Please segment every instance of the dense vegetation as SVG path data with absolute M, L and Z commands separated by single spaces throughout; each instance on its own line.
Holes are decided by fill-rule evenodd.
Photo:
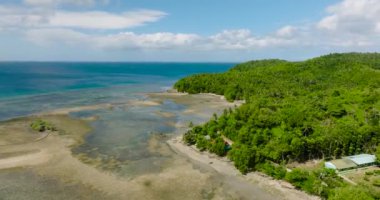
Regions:
M 56 130 L 55 126 L 50 123 L 40 119 L 38 119 L 34 121 L 30 124 L 30 126 L 34 131 L 42 132 L 47 131 L 56 131 Z
M 254 170 L 258 170 L 263 163 L 271 163 L 284 164 L 295 161 L 301 162 L 313 159 L 327 159 L 362 153 L 371 153 L 379 155 L 380 127 L 380 54 L 374 53 L 350 53 L 346 54 L 333 54 L 312 59 L 302 62 L 290 62 L 282 60 L 261 60 L 240 64 L 225 73 L 215 74 L 202 74 L 190 76 L 180 80 L 174 85 L 179 92 L 198 93 L 212 93 L 224 95 L 228 101 L 239 100 L 246 100 L 245 104 L 238 108 L 227 110 L 219 117 L 215 116 L 204 125 L 194 127 L 184 135 L 185 143 L 194 144 L 201 150 L 208 150 L 219 155 L 227 154 L 241 172 L 245 173 Z M 313 172 L 297 172 L 298 179 L 290 178 L 288 174 L 278 176 L 287 180 L 297 186 L 297 181 L 302 180 L 302 173 L 307 177 L 313 177 Z M 223 136 L 235 141 L 228 154 L 223 144 Z M 316 189 L 308 192 L 327 197 L 326 191 Z M 323 184 L 317 184 L 320 179 L 314 179 L 307 182 L 315 186 L 327 185 L 325 180 Z M 339 199 L 339 193 L 330 192 L 331 198 Z M 349 193 L 350 190 L 339 188 L 340 193 Z

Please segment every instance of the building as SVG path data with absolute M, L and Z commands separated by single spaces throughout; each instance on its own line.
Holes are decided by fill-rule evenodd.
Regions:
M 344 157 L 348 159 L 349 159 L 357 165 L 357 166 L 362 167 L 368 166 L 376 164 L 376 157 L 375 155 L 365 154 L 361 154 L 359 155 Z
M 376 164 L 376 157 L 375 155 L 365 154 L 359 154 L 361 155 L 357 155 L 344 157 L 342 159 L 338 159 L 327 162 L 325 162 L 325 167 L 330 169 L 334 169 L 340 171 L 341 171 L 363 167 L 374 165 Z
M 340 171 L 352 169 L 357 168 L 357 165 L 355 163 L 348 159 L 344 159 L 338 159 L 327 162 L 325 162 L 325 167 L 330 169 L 334 169 Z

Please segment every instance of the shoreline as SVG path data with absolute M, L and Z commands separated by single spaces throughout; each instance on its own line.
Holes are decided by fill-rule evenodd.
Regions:
M 293 185 L 283 180 L 276 180 L 260 172 L 251 172 L 246 175 L 241 174 L 227 157 L 220 157 L 214 154 L 207 152 L 201 152 L 194 146 L 188 146 L 182 142 L 183 133 L 179 136 L 175 136 L 165 142 L 170 146 L 173 151 L 186 157 L 192 160 L 203 164 L 208 166 L 212 168 L 217 172 L 225 176 L 234 176 L 252 184 L 253 187 L 257 186 L 266 190 L 270 193 L 280 194 L 284 199 L 289 200 L 319 200 L 320 197 L 308 194 L 302 191 L 295 189 Z M 243 100 L 231 102 L 228 102 L 223 95 L 221 95 L 210 93 L 201 93 L 195 95 L 203 95 L 216 97 L 228 104 L 239 107 L 246 102 Z M 190 95 L 187 93 L 182 93 L 175 91 L 168 91 L 167 94 L 176 96 L 181 95 Z
M 302 191 L 296 189 L 289 183 L 285 181 L 276 180 L 266 175 L 259 172 L 251 172 L 246 175 L 241 174 L 235 167 L 229 159 L 225 157 L 219 157 L 215 155 L 208 152 L 201 152 L 194 146 L 188 146 L 182 142 L 182 135 L 170 139 L 166 142 L 171 148 L 175 152 L 184 156 L 192 160 L 209 166 L 219 173 L 225 176 L 234 176 L 252 184 L 252 187 L 257 186 L 265 190 L 270 193 L 279 195 L 280 196 L 287 200 L 317 200 L 321 199 L 317 196 L 310 195 Z
M 280 195 L 283 199 L 290 200 L 320 200 L 320 197 L 308 194 L 300 190 L 295 189 L 293 185 L 283 180 L 276 180 L 271 177 L 264 174 L 260 172 L 251 172 L 245 175 L 241 174 L 236 168 L 230 160 L 226 157 L 220 157 L 214 154 L 207 152 L 201 152 L 194 146 L 188 146 L 182 142 L 183 132 L 180 136 L 176 136 L 166 141 L 166 142 L 170 147 L 173 151 L 186 157 L 192 160 L 208 166 L 212 168 L 217 172 L 225 176 L 233 176 L 241 179 L 244 181 L 251 183 L 253 187 L 257 186 L 265 190 L 270 193 Z M 246 101 L 242 100 L 232 102 L 228 102 L 223 95 L 221 95 L 210 93 L 199 93 L 198 95 L 203 95 L 216 97 L 225 102 L 238 107 L 244 104 Z M 174 95 L 190 95 L 187 93 L 181 93 L 174 90 L 170 90 L 172 91 L 165 92 Z
M 8 120 L 0 122 L 1 139 L 6 141 L 8 145 L 0 146 L 0 150 L 5 153 L 0 160 L 0 170 L 13 169 L 23 171 L 30 170 L 42 177 L 50 177 L 64 182 L 71 182 L 89 190 L 101 191 L 108 197 L 132 198 L 157 199 L 201 199 L 204 191 L 215 199 L 250 199 L 254 196 L 259 199 L 280 199 L 285 196 L 289 199 L 314 199 L 292 194 L 300 192 L 296 190 L 278 190 L 277 181 L 256 174 L 244 176 L 235 168 L 227 158 L 219 158 L 215 155 L 200 152 L 181 143 L 181 137 L 186 125 L 180 125 L 174 134 L 175 138 L 165 141 L 159 142 L 158 139 L 149 140 L 149 150 L 160 155 L 172 156 L 171 160 L 158 172 L 144 174 L 131 179 L 98 168 L 96 159 L 88 163 L 83 160 L 80 155 L 74 155 L 71 150 L 75 146 L 82 143 L 91 129 L 86 119 L 69 117 L 71 112 L 105 109 L 111 109 L 115 107 L 138 106 L 159 106 L 165 99 L 188 106 L 181 112 L 185 115 L 196 113 L 204 122 L 212 116 L 212 112 L 220 112 L 224 108 L 240 106 L 243 102 L 228 102 L 221 95 L 209 94 L 199 94 L 193 95 L 175 92 L 163 92 L 159 93 L 145 93 L 150 99 L 145 99 L 114 104 L 101 104 L 67 108 L 62 108 Z M 31 138 L 26 134 L 30 133 L 29 124 L 34 118 L 45 118 L 57 125 L 64 132 L 55 132 Z M 13 138 L 19 135 L 24 137 L 25 141 L 31 141 L 24 145 L 17 144 L 12 140 L 7 141 L 7 137 Z M 171 113 L 156 113 L 160 117 L 172 117 Z M 6 133 L 18 133 L 18 135 L 11 136 Z M 267 181 L 271 183 L 262 183 Z
M 154 98 L 151 97 L 152 93 L 145 93 L 150 98 L 120 103 L 99 104 L 53 109 L 42 112 L 6 120 L 0 122 L 0 142 L 4 143 L 0 150 L 3 154 L 0 158 L 0 177 L 9 172 L 13 177 L 17 177 L 24 173 L 32 174 L 39 180 L 49 179 L 54 181 L 62 187 L 79 187 L 78 192 L 84 192 L 92 191 L 96 193 L 101 192 L 105 199 L 145 199 L 150 200 L 165 199 L 202 199 L 204 195 L 210 195 L 223 200 L 226 194 L 233 198 L 241 195 L 237 193 L 231 193 L 219 187 L 225 177 L 218 177 L 215 173 L 211 173 L 203 168 L 194 168 L 194 165 L 185 158 L 176 154 L 166 145 L 165 140 L 160 142 L 157 138 L 149 139 L 148 149 L 153 153 L 170 158 L 163 165 L 160 171 L 142 174 L 132 178 L 121 176 L 115 171 L 110 171 L 102 169 L 103 161 L 97 158 L 88 160 L 87 155 L 83 158 L 81 154 L 73 154 L 72 149 L 85 140 L 85 136 L 90 132 L 89 119 L 70 117 L 71 112 L 96 110 L 101 109 L 113 110 L 113 108 L 160 106 L 164 100 L 169 100 L 195 109 L 199 115 L 211 116 L 210 111 L 232 105 L 231 103 L 225 103 L 218 98 L 208 95 L 195 96 L 179 94 L 173 95 L 165 92 Z M 37 134 L 30 129 L 30 122 L 36 119 L 42 119 L 50 122 L 57 127 L 58 131 L 47 134 Z M 167 113 L 153 113 L 161 117 L 172 117 Z M 34 187 L 38 187 L 42 185 L 31 185 L 29 189 L 32 193 Z M 6 178 L 3 183 L 13 180 Z M 12 183 L 18 185 L 25 181 Z M 176 127 L 180 130 L 186 126 Z M 115 164 L 111 162 L 104 165 Z M 208 119 L 202 117 L 202 121 Z M 169 96 L 177 96 L 172 98 Z

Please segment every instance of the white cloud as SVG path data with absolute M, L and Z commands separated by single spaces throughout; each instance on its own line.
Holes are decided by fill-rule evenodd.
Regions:
M 325 16 L 319 20 L 298 26 L 286 25 L 267 34 L 257 35 L 249 29 L 227 30 L 208 35 L 201 35 L 194 33 L 176 33 L 161 31 L 150 33 L 137 33 L 127 29 L 158 21 L 167 15 L 165 12 L 154 10 L 139 10 L 120 13 L 114 13 L 102 11 L 70 11 L 54 8 L 47 8 L 43 5 L 60 5 L 65 4 L 88 5 L 101 2 L 98 0 L 24 0 L 32 6 L 27 8 L 22 6 L 0 6 L 0 29 L 16 29 L 24 35 L 31 42 L 45 46 L 54 45 L 58 47 L 65 45 L 76 47 L 111 50 L 117 51 L 136 50 L 171 50 L 175 52 L 182 50 L 197 52 L 213 52 L 246 53 L 272 51 L 290 52 L 297 49 L 303 52 L 314 50 L 330 52 L 335 51 L 351 51 L 373 49 L 380 50 L 380 0 L 344 0 L 327 8 Z M 103 31 L 91 31 L 95 29 Z
M 35 29 L 27 32 L 26 37 L 32 42 L 43 45 L 50 44 L 63 43 L 71 45 L 79 43 L 87 45 L 94 48 L 110 49 L 117 50 L 140 49 L 172 49 L 195 50 L 207 51 L 208 50 L 250 50 L 288 45 L 294 42 L 293 40 L 273 37 L 265 37 L 261 38 L 253 36 L 251 32 L 247 30 L 226 30 L 211 36 L 202 36 L 195 34 L 161 32 L 148 34 L 138 34 L 131 32 L 121 32 L 117 34 L 110 34 L 105 36 L 101 35 L 93 35 L 85 34 L 67 29 Z
M 344 0 L 339 3 L 328 7 L 327 10 L 328 15 L 316 23 L 315 30 L 310 30 L 309 36 L 318 35 L 320 42 L 327 46 L 340 47 L 352 51 L 356 51 L 356 48 L 372 48 L 380 45 L 380 30 L 379 26 L 380 22 L 380 1 L 376 0 Z
M 63 5 L 67 4 L 69 5 L 86 6 L 91 6 L 96 4 L 97 3 L 106 4 L 110 1 L 106 0 L 24 0 L 24 3 L 28 5 L 35 6 L 57 6 L 63 4 Z
M 90 35 L 68 29 L 34 29 L 26 32 L 25 36 L 30 41 L 39 45 L 48 45 L 63 44 L 76 46 L 79 42 L 83 46 L 88 46 L 94 48 L 110 49 L 115 50 L 138 49 L 165 49 L 184 48 L 195 45 L 201 39 L 199 35 L 191 34 L 171 33 L 163 32 L 148 34 L 138 34 L 131 32 L 123 32 L 116 34 L 112 34 L 104 36 L 102 35 Z
M 81 12 L 75 12 L 59 11 L 53 16 L 49 20 L 48 25 L 54 27 L 67 27 L 76 28 L 99 29 L 123 29 L 138 26 L 144 25 L 146 23 L 153 22 L 157 21 L 166 15 L 166 13 L 160 11 L 150 10 L 139 10 L 137 11 L 127 12 L 120 14 L 114 14 L 106 12 L 99 11 Z
M 250 31 L 245 29 L 240 29 L 242 30 L 225 30 L 212 36 L 211 35 L 209 39 L 211 47 L 212 46 L 216 46 L 220 47 L 224 49 L 244 49 L 247 45 L 248 47 L 248 39 L 249 41 L 252 36 Z
M 86 34 L 77 30 L 73 32 L 72 28 L 101 29 L 122 29 L 140 25 L 160 19 L 165 13 L 158 11 L 143 10 L 119 14 L 115 14 L 104 12 L 78 12 L 56 11 L 53 15 L 41 16 L 30 13 L 22 17 L 22 20 L 12 20 L 34 27 L 26 34 L 28 39 L 36 43 L 47 44 L 63 43 L 73 45 L 79 43 L 94 48 L 119 50 L 120 51 L 131 49 L 162 49 L 204 51 L 257 51 L 267 49 L 290 48 L 342 50 L 354 51 L 358 48 L 374 47 L 380 45 L 380 1 L 374 0 L 345 0 L 327 8 L 327 15 L 314 23 L 298 26 L 286 25 L 266 35 L 255 35 L 248 29 L 226 30 L 210 35 L 201 35 L 189 33 L 180 33 L 160 32 L 145 34 L 139 34 L 129 31 L 121 31 L 115 34 Z
M 260 48 L 275 47 L 286 45 L 293 43 L 293 39 L 287 39 L 270 35 L 261 37 L 255 36 L 249 30 L 243 29 L 238 30 L 226 30 L 220 33 L 211 36 L 207 39 L 210 41 L 210 45 L 214 46 L 216 48 L 226 49 L 233 50 L 252 50 Z
M 380 33 L 378 29 L 378 25 L 380 24 L 380 0 L 345 0 L 335 5 L 331 6 L 327 8 L 328 15 L 317 23 L 317 28 L 328 31 L 332 32 L 336 32 L 348 34 L 357 34 L 361 35 L 366 34 Z
M 287 25 L 289 26 L 285 26 L 281 28 L 278 31 L 277 29 L 276 35 L 280 37 L 293 37 L 296 32 L 297 32 L 297 28 L 296 28 L 293 26 Z
M 151 10 L 139 10 L 126 12 L 119 14 L 112 13 L 101 11 L 96 11 L 74 12 L 59 10 L 53 10 L 37 8 L 10 7 L 0 6 L 0 27 L 3 28 L 38 28 L 71 28 L 94 29 L 125 29 L 143 25 L 148 23 L 157 21 L 168 14 L 161 11 Z
M 44 10 L 38 9 L 27 9 L 20 7 L 11 7 L 1 6 L 0 4 L 0 27 L 4 29 L 10 29 L 20 27 L 30 27 L 37 26 L 39 25 L 47 22 L 49 13 Z
M 124 32 L 118 34 L 110 35 L 103 37 L 97 37 L 97 38 L 94 44 L 102 48 L 109 49 L 123 50 L 124 49 L 165 49 L 182 48 L 186 48 L 191 46 L 197 43 L 201 39 L 199 35 L 193 34 L 189 34 L 161 32 L 149 34 L 136 34 L 132 32 Z
M 35 43 L 39 45 L 46 46 L 53 45 L 59 43 L 63 43 L 76 46 L 74 45 L 82 44 L 89 45 L 91 41 L 92 40 L 90 36 L 85 34 L 68 29 L 33 29 L 31 30 L 30 30 L 25 33 L 28 40 Z

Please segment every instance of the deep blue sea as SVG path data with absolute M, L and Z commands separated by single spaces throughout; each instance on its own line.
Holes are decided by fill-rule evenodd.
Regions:
M 88 62 L 0 62 L 0 120 L 31 114 L 45 110 L 66 107 L 77 106 L 115 101 L 122 101 L 138 93 L 150 92 L 163 90 L 170 87 L 179 79 L 188 75 L 199 73 L 213 73 L 225 71 L 234 66 L 234 63 L 140 63 L 98 62 L 94 63 Z

